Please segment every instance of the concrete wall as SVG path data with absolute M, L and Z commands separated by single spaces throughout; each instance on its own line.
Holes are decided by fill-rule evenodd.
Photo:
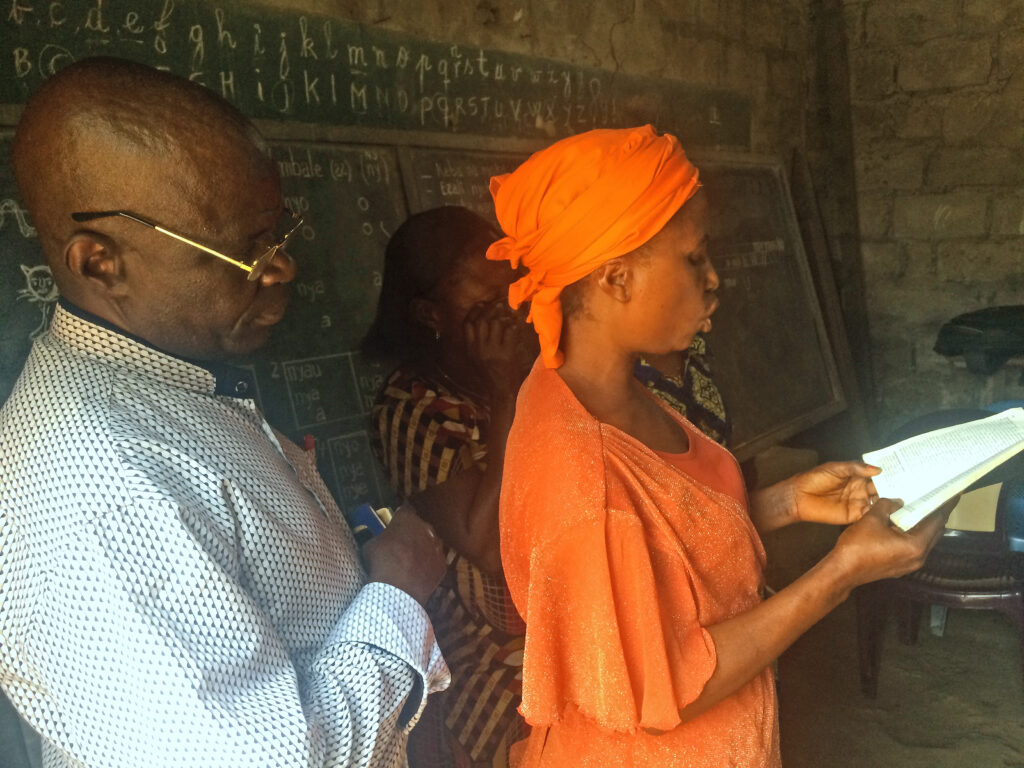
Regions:
M 936 407 L 980 405 L 998 399 L 1022 397 L 1019 367 L 1006 367 L 992 376 L 975 375 L 931 350 L 941 323 L 959 313 L 992 305 L 1024 302 L 1024 271 L 1020 270 L 1024 241 L 1024 4 L 1021 0 L 844 0 L 843 16 L 849 57 L 849 83 L 863 269 L 871 340 L 878 423 L 884 426 Z

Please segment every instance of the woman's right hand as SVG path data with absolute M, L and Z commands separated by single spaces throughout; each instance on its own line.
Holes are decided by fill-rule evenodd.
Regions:
M 906 532 L 890 523 L 889 516 L 901 506 L 900 502 L 881 498 L 857 521 L 844 530 L 831 553 L 843 570 L 849 589 L 877 580 L 898 577 L 919 569 L 924 563 L 931 549 L 942 535 L 947 520 L 958 499 L 954 498 Z
M 528 330 L 522 318 L 511 310 L 503 298 L 495 302 L 482 302 L 471 308 L 464 321 L 466 347 L 470 359 L 479 366 L 493 396 L 514 396 L 528 371 L 522 359 L 520 339 L 523 333 Z

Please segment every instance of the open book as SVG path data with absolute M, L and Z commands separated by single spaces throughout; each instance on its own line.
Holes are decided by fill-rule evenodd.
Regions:
M 863 461 L 881 468 L 883 472 L 872 479 L 880 497 L 902 499 L 905 505 L 891 516 L 892 523 L 907 531 L 943 503 L 964 490 L 977 480 L 1024 449 L 1024 408 L 1010 408 L 990 417 L 944 428 L 913 437 L 882 449 L 864 454 Z

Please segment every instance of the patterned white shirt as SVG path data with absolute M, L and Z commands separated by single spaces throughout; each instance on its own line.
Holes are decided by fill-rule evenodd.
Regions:
M 425 613 L 411 596 L 386 584 L 367 583 L 351 533 L 316 470 L 312 457 L 272 429 L 246 394 L 245 372 L 204 367 L 167 355 L 69 306 L 58 306 L 49 333 L 37 341 L 10 399 L 0 411 L 0 683 L 19 712 L 43 737 L 45 766 L 159 766 L 404 766 L 407 734 L 425 704 L 426 695 L 447 687 L 449 676 Z

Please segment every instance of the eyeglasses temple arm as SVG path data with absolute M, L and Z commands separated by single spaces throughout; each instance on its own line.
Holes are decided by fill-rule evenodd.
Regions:
M 252 272 L 252 267 L 244 263 L 163 227 L 142 217 L 123 211 L 82 212 L 76 212 L 71 214 L 74 221 L 83 222 L 111 216 L 122 216 L 138 223 L 142 224 L 159 232 L 189 245 L 234 265 L 248 272 Z
M 166 229 L 158 225 L 151 225 L 153 229 L 196 248 L 239 267 L 248 272 L 252 272 L 252 267 L 244 263 L 181 235 Z

